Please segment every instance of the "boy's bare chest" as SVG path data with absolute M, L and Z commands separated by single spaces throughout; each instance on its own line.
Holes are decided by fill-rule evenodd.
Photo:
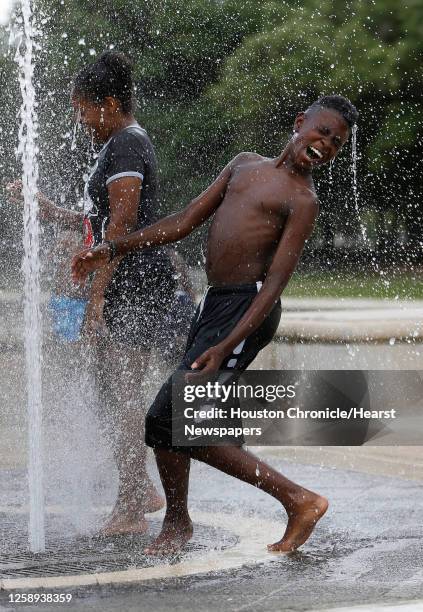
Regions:
M 225 198 L 225 203 L 231 210 L 232 214 L 239 215 L 258 215 L 283 216 L 286 211 L 287 202 L 290 198 L 289 196 L 292 189 L 287 180 L 270 172 L 241 171 L 232 177 L 227 188 Z

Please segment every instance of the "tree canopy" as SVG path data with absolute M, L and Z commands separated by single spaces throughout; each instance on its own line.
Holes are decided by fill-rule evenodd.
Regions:
M 223 164 L 240 150 L 253 150 L 270 156 L 278 154 L 289 136 L 295 116 L 323 93 L 340 93 L 350 98 L 360 112 L 358 131 L 358 176 L 361 208 L 378 214 L 390 209 L 396 214 L 398 228 L 405 226 L 417 249 L 421 239 L 421 154 L 423 104 L 421 100 L 423 28 L 423 1 L 369 0 L 208 0 L 36 0 L 35 5 L 41 32 L 36 74 L 39 93 L 42 181 L 67 203 L 76 198 L 86 162 L 86 149 L 79 149 L 77 158 L 70 150 L 72 128 L 69 98 L 72 75 L 104 49 L 113 46 L 131 56 L 135 65 L 139 120 L 150 132 L 158 152 L 166 211 L 181 207 L 207 184 Z M 328 181 L 328 170 L 322 170 L 317 180 L 323 206 L 322 225 L 333 232 L 358 233 L 351 183 L 351 165 L 348 145 L 332 169 L 332 186 Z M 17 92 L 13 77 L 13 51 L 5 53 L 0 62 L 2 82 L 7 83 L 0 94 L 4 111 L 0 120 L 2 165 L 0 172 L 9 173 L 14 164 L 14 137 L 11 117 L 16 115 Z

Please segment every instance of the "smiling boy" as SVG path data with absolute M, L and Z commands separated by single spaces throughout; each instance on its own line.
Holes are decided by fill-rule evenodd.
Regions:
M 312 231 L 318 212 L 318 201 L 312 177 L 313 169 L 334 159 L 347 140 L 358 117 L 355 107 L 341 95 L 323 96 L 295 118 L 293 135 L 279 156 L 269 159 L 255 153 L 241 153 L 232 160 L 209 187 L 183 210 L 137 232 L 79 254 L 73 261 L 73 274 L 76 281 L 83 281 L 90 272 L 133 250 L 178 241 L 214 215 L 209 232 L 206 268 L 209 285 L 191 327 L 186 352 L 178 371 L 201 370 L 202 375 L 222 370 L 243 371 L 272 339 L 278 327 L 281 312 L 280 297 L 298 263 L 305 243 Z M 187 507 L 190 458 L 202 461 L 228 474 L 253 485 L 279 500 L 287 512 L 288 523 L 282 539 L 267 548 L 272 551 L 291 552 L 305 542 L 328 507 L 327 499 L 292 482 L 240 446 L 172 447 L 172 376 L 160 391 L 148 413 L 146 421 L 146 443 L 153 447 L 167 502 L 167 508 L 161 532 L 146 552 L 153 554 L 168 554 L 177 551 L 191 538 L 193 530 Z M 190 373 L 191 381 L 199 374 Z

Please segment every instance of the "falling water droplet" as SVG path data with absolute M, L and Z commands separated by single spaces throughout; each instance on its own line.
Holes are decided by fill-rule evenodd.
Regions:
M 90 148 L 92 155 L 96 156 L 96 150 L 94 140 L 94 133 L 92 130 L 90 140 Z
M 329 162 L 328 177 L 328 196 L 330 195 L 332 191 L 333 181 L 333 169 L 334 161 L 333 159 Z
M 363 240 L 366 245 L 367 239 L 366 229 L 360 218 L 359 203 L 359 198 L 357 182 L 357 131 L 358 129 L 357 124 L 354 124 L 352 128 L 351 146 L 352 156 L 352 184 L 354 200 L 354 204 L 357 215 L 359 221 L 361 233 Z
M 81 120 L 81 116 L 80 109 L 78 109 L 78 111 L 76 119 L 74 124 L 72 141 L 71 142 L 71 148 L 70 146 L 71 151 L 75 151 L 77 144 L 77 135 L 80 125 Z
M 255 473 L 258 478 L 260 475 L 260 471 L 258 466 L 257 465 Z

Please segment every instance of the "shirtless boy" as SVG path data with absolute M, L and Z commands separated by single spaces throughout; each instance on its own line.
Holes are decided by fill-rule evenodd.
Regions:
M 266 158 L 254 153 L 240 153 L 228 164 L 213 183 L 184 209 L 146 228 L 77 255 L 73 262 L 73 278 L 81 283 L 91 271 L 132 250 L 179 241 L 214 214 L 208 237 L 207 272 L 209 286 L 191 327 L 187 349 L 179 370 L 201 370 L 201 374 L 209 374 L 218 370 L 245 370 L 264 346 L 270 342 L 277 329 L 281 313 L 280 296 L 297 265 L 305 243 L 312 231 L 318 212 L 318 201 L 312 178 L 312 169 L 332 160 L 347 140 L 358 116 L 355 107 L 342 96 L 324 96 L 295 118 L 293 135 L 278 158 Z M 172 376 L 158 394 L 146 417 L 146 443 L 153 447 L 167 502 L 167 508 L 161 532 L 146 551 L 150 554 L 170 554 L 180 549 L 191 538 L 193 530 L 187 507 L 190 459 L 197 459 L 262 490 L 279 500 L 287 512 L 288 522 L 283 538 L 267 547 L 270 551 L 287 552 L 295 550 L 308 539 L 318 521 L 328 509 L 328 500 L 292 482 L 240 446 L 172 447 Z M 200 374 L 191 373 L 190 380 Z

